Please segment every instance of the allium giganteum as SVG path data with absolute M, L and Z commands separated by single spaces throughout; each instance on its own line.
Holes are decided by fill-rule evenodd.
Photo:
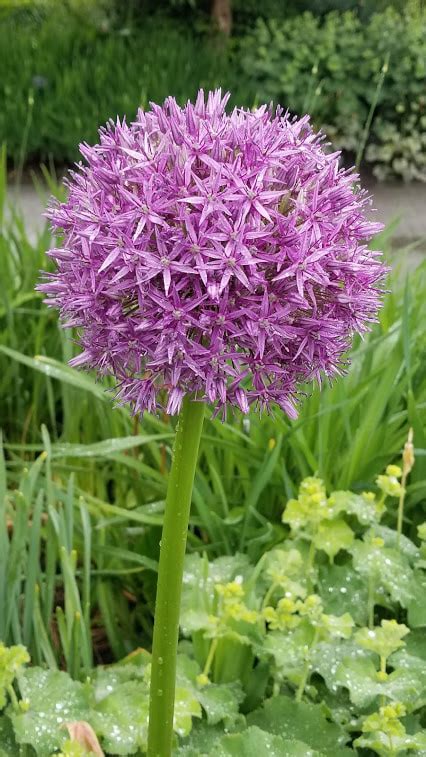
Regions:
M 130 402 L 135 412 L 163 408 L 170 414 L 178 413 L 185 393 L 214 404 L 219 412 L 231 403 L 246 412 L 252 402 L 265 409 L 275 403 L 294 417 L 298 384 L 339 373 L 353 334 L 365 331 L 378 312 L 384 270 L 379 253 L 368 250 L 367 243 L 381 226 L 365 218 L 371 200 L 358 188 L 353 172 L 339 169 L 338 154 L 325 151 L 322 137 L 311 130 L 308 118 L 292 119 L 280 109 L 273 112 L 265 106 L 252 112 L 239 108 L 225 114 L 227 99 L 218 91 L 180 108 L 173 98 L 139 113 L 134 124 L 109 122 L 96 146 L 81 145 L 81 152 L 87 163 L 70 176 L 67 202 L 53 205 L 48 214 L 54 229 L 64 230 L 61 247 L 49 251 L 58 266 L 41 287 L 50 305 L 59 307 L 64 325 L 77 328 L 83 351 L 72 363 L 115 375 L 119 402 Z

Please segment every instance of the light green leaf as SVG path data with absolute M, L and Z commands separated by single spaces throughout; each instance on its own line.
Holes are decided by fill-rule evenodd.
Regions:
M 349 608 L 352 616 L 357 624 L 363 625 L 367 622 L 368 610 L 367 604 L 368 594 L 367 585 L 360 575 L 349 564 L 337 565 L 321 566 L 319 573 L 319 592 L 323 602 L 325 613 L 342 614 Z
M 19 683 L 22 697 L 28 709 L 20 713 L 9 713 L 15 732 L 17 741 L 21 744 L 31 744 L 38 755 L 42 757 L 60 747 L 64 739 L 63 724 L 70 721 L 84 720 L 89 721 L 89 692 L 88 687 L 70 678 L 66 673 L 52 670 L 43 670 L 39 668 L 29 668 L 20 677 Z
M 394 620 L 382 620 L 381 625 L 373 628 L 366 628 L 359 629 L 355 635 L 355 641 L 365 649 L 369 650 L 386 659 L 395 651 L 405 645 L 405 642 L 401 640 L 409 633 L 409 628 L 404 624 L 399 624 Z
M 426 730 L 412 735 L 408 734 L 401 736 L 393 736 L 391 745 L 387 734 L 380 732 L 375 732 L 363 735 L 354 742 L 355 746 L 373 750 L 382 757 L 388 756 L 392 757 L 397 754 L 404 753 L 408 750 L 423 754 L 426 749 Z
M 378 512 L 374 497 L 372 498 L 368 495 L 359 495 L 349 491 L 334 491 L 329 498 L 329 505 L 332 506 L 335 516 L 341 512 L 354 515 L 363 526 L 374 525 L 378 520 Z
M 313 647 L 310 657 L 312 669 L 320 674 L 323 678 L 329 690 L 333 693 L 337 693 L 340 684 L 336 683 L 336 674 L 340 666 L 345 659 L 351 657 L 366 658 L 371 659 L 371 654 L 359 648 L 352 640 L 342 639 L 324 642 L 321 642 Z
M 321 757 L 320 752 L 313 750 L 307 745 L 299 741 L 285 739 L 280 736 L 268 733 L 253 725 L 243 733 L 226 735 L 218 742 L 210 753 L 210 757 Z
M 52 458 L 75 457 L 81 458 L 104 457 L 109 457 L 121 452 L 154 442 L 158 442 L 165 439 L 171 438 L 174 434 L 168 433 L 163 434 L 141 435 L 107 439 L 103 441 L 90 444 L 69 444 L 67 443 L 52 445 Z
M 223 720 L 225 720 L 229 726 L 229 721 L 233 721 L 238 717 L 239 704 L 244 700 L 244 694 L 239 683 L 233 684 L 226 684 L 219 685 L 215 684 L 211 684 L 203 688 L 197 693 L 197 697 L 207 716 L 207 719 L 210 724 L 215 724 Z
M 354 540 L 354 533 L 343 519 L 334 519 L 332 520 L 326 520 L 320 523 L 316 534 L 313 540 L 316 548 L 323 551 L 327 554 L 331 561 L 333 561 L 338 552 L 342 550 L 347 550 L 351 545 Z
M 4 345 L 0 345 L 0 352 L 2 352 L 8 357 L 16 361 L 42 373 L 47 376 L 57 379 L 80 390 L 86 391 L 103 401 L 110 401 L 111 397 L 106 392 L 105 388 L 86 375 L 69 366 L 65 365 L 59 361 L 42 355 L 38 355 L 32 358 L 8 347 Z
M 354 626 L 354 621 L 352 617 L 349 613 L 344 613 L 343 615 L 339 616 L 323 614 L 321 617 L 320 631 L 322 636 L 326 638 L 343 638 L 347 639 L 351 636 Z
M 408 613 L 408 621 L 411 627 L 417 628 L 426 626 L 426 604 L 425 600 L 426 594 L 426 573 L 422 571 L 415 571 L 413 575 L 412 588 L 413 593 L 407 607 Z
M 416 561 L 419 558 L 420 554 L 418 547 L 408 538 L 403 534 L 398 535 L 396 530 L 383 525 L 379 525 L 374 528 L 375 535 L 384 539 L 385 547 L 394 549 L 395 548 L 399 551 L 412 563 Z
M 299 703 L 285 696 L 278 696 L 266 701 L 263 707 L 250 714 L 247 719 L 249 725 L 255 725 L 266 731 L 290 740 L 301 741 L 313 749 L 318 749 L 328 757 L 343 757 L 354 753 L 350 750 L 345 749 L 343 745 L 347 740 L 347 736 L 340 726 L 327 720 L 321 705 Z
M 56 753 L 57 757 L 96 757 L 92 751 L 88 752 L 86 748 L 82 746 L 79 742 L 68 739 L 62 746 L 62 750 L 60 754 Z
M 376 603 L 380 603 L 381 591 L 385 591 L 393 601 L 398 603 L 405 608 L 414 597 L 413 582 L 413 571 L 406 557 L 395 549 L 383 547 L 375 547 L 366 541 L 356 540 L 351 547 L 354 569 L 362 576 L 368 580 L 372 580 L 376 587 Z
M 378 673 L 372 658 L 361 657 L 359 658 L 344 658 L 336 672 L 335 683 L 348 689 L 351 701 L 354 705 L 365 708 L 373 704 L 377 697 L 384 697 L 394 702 L 402 702 L 413 707 L 419 706 L 423 701 L 426 687 L 426 679 L 422 671 L 398 669 L 388 675 L 385 681 L 379 680 Z
M 176 686 L 174 718 L 174 730 L 182 739 L 190 733 L 192 726 L 192 717 L 202 717 L 201 706 L 193 691 L 187 688 Z
M 286 677 L 290 677 L 292 681 L 302 672 L 305 662 L 305 648 L 310 646 L 312 642 L 314 633 L 313 629 L 307 624 L 303 624 L 292 632 L 273 631 L 268 633 L 257 651 L 262 658 L 266 655 L 271 655 L 279 672 Z
M 130 680 L 115 686 L 113 691 L 98 701 L 88 720 L 94 729 L 105 751 L 118 755 L 125 755 L 134 753 L 138 748 L 145 749 L 147 741 L 149 706 L 149 695 L 147 685 L 137 681 Z

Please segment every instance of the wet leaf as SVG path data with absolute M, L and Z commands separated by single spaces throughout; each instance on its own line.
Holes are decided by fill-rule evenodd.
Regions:
M 15 757 L 19 752 L 19 748 L 16 742 L 13 728 L 9 717 L 4 715 L 0 717 L 0 757 Z
M 295 674 L 300 674 L 303 669 L 305 662 L 305 653 L 304 648 L 309 647 L 312 642 L 314 631 L 307 624 L 299 627 L 293 632 L 289 632 L 275 631 L 268 633 L 257 653 L 261 655 L 272 655 L 276 666 L 282 675 L 293 678 Z
M 354 539 L 354 533 L 343 519 L 334 519 L 332 520 L 326 520 L 319 524 L 317 532 L 313 540 L 316 548 L 323 551 L 327 554 L 332 562 L 340 550 L 347 550 L 351 545 Z
M 226 735 L 218 742 L 210 753 L 209 757 L 285 757 L 321 757 L 321 753 L 312 749 L 306 744 L 299 741 L 285 739 L 280 736 L 268 733 L 253 725 L 243 733 Z
M 222 685 L 211 684 L 201 689 L 197 694 L 197 698 L 206 714 L 209 724 L 215 724 L 223 720 L 227 722 L 233 721 L 237 718 L 240 704 L 244 698 L 244 694 L 239 683 Z
M 335 678 L 335 683 L 348 689 L 351 701 L 356 706 L 366 708 L 373 704 L 377 697 L 385 697 L 394 702 L 403 702 L 414 707 L 423 701 L 426 687 L 426 679 L 421 671 L 398 669 L 388 675 L 385 681 L 379 680 L 377 669 L 372 658 L 362 657 L 355 659 L 347 657 L 342 662 L 338 668 Z
M 420 553 L 418 547 L 409 539 L 404 534 L 400 534 L 398 541 L 398 535 L 395 530 L 382 525 L 377 525 L 374 530 L 376 535 L 384 540 L 385 547 L 392 548 L 396 548 L 412 563 L 419 559 Z
M 343 757 L 354 753 L 349 750 L 345 749 L 343 745 L 347 740 L 347 736 L 340 726 L 327 720 L 322 709 L 321 705 L 298 703 L 286 696 L 278 696 L 266 701 L 263 707 L 250 714 L 247 719 L 248 725 L 255 725 L 264 730 L 289 740 L 302 741 L 313 749 L 318 749 L 326 755 L 332 757 Z
M 404 638 L 409 632 L 409 628 L 404 624 L 399 624 L 394 620 L 382 620 L 381 625 L 373 628 L 369 628 L 365 627 L 358 630 L 355 636 L 355 641 L 365 649 L 369 650 L 386 659 L 394 652 L 405 645 Z
M 398 754 L 413 750 L 418 754 L 424 754 L 426 749 L 426 730 L 413 735 L 407 734 L 400 736 L 393 736 L 391 747 L 387 734 L 380 732 L 375 732 L 363 735 L 356 740 L 355 745 L 363 748 L 370 749 L 376 752 L 380 755 L 391 757 Z
M 358 573 L 354 570 L 350 564 L 340 565 L 321 566 L 319 574 L 319 592 L 323 602 L 325 612 L 339 615 L 350 609 L 351 614 L 357 624 L 362 625 L 367 621 L 368 612 L 367 605 L 368 592 L 366 584 Z
M 351 640 L 343 640 L 329 642 L 321 642 L 314 647 L 311 652 L 311 663 L 312 669 L 321 675 L 330 691 L 334 694 L 339 690 L 339 684 L 336 677 L 340 666 L 346 658 L 357 658 L 362 659 L 366 658 L 371 659 L 371 654 L 360 648 Z
M 21 713 L 14 713 L 10 715 L 15 732 L 17 741 L 21 744 L 31 744 L 38 755 L 42 757 L 60 747 L 64 740 L 64 724 L 71 721 L 88 720 L 89 704 L 89 691 L 87 687 L 79 682 L 72 680 L 65 672 L 36 668 L 29 668 L 20 677 L 20 689 L 23 700 L 27 709 Z
M 408 603 L 408 623 L 414 628 L 426 626 L 426 604 L 425 600 L 426 594 L 426 573 L 419 571 L 415 571 L 413 576 L 412 589 L 413 593 L 412 597 Z
M 139 748 L 144 749 L 147 741 L 149 708 L 148 687 L 136 681 L 127 681 L 116 686 L 113 691 L 99 701 L 91 714 L 90 721 L 105 751 L 118 755 L 125 755 L 133 753 Z
M 378 519 L 378 513 L 375 498 L 364 494 L 359 495 L 349 491 L 334 491 L 329 498 L 329 503 L 333 509 L 333 513 L 336 515 L 342 512 L 353 515 L 357 518 L 360 523 L 365 526 L 370 525 L 374 525 Z
M 395 549 L 386 547 L 376 548 L 366 541 L 355 540 L 351 548 L 354 568 L 364 579 L 372 580 L 376 587 L 376 603 L 380 603 L 380 592 L 386 592 L 393 601 L 399 603 L 402 607 L 406 608 L 414 596 L 413 581 L 413 571 L 407 558 Z

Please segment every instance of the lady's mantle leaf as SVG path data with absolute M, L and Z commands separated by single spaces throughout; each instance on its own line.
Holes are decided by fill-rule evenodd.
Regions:
M 321 753 L 312 749 L 305 743 L 298 741 L 285 739 L 280 736 L 268 733 L 253 725 L 243 733 L 226 735 L 218 742 L 210 753 L 209 757 L 322 757 Z
M 88 720 L 89 705 L 89 689 L 84 685 L 71 679 L 66 673 L 52 670 L 43 670 L 39 668 L 29 668 L 20 678 L 20 688 L 23 701 L 26 709 L 21 713 L 14 713 L 10 715 L 18 743 L 32 745 L 38 755 L 44 757 L 60 747 L 64 740 L 64 724 L 71 721 Z
M 265 702 L 265 705 L 249 715 L 247 719 L 249 725 L 256 725 L 260 728 L 276 735 L 281 735 L 284 739 L 301 741 L 314 749 L 319 749 L 326 755 L 332 757 L 349 757 L 353 752 L 344 748 L 344 744 L 347 740 L 347 736 L 340 726 L 327 720 L 320 705 L 298 703 L 286 696 L 278 696 Z

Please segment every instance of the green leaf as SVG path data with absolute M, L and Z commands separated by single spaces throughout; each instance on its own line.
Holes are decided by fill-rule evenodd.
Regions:
M 42 355 L 38 355 L 33 358 L 23 354 L 4 345 L 0 345 L 0 352 L 2 352 L 8 357 L 31 368 L 40 372 L 49 377 L 54 378 L 64 383 L 75 387 L 81 390 L 89 392 L 97 398 L 107 402 L 110 399 L 105 389 L 102 385 L 98 384 L 92 379 L 73 368 L 65 365 L 59 361 Z
M 43 670 L 39 668 L 30 668 L 20 676 L 19 683 L 22 698 L 27 709 L 21 713 L 10 713 L 17 740 L 20 744 L 31 744 L 38 755 L 42 757 L 60 747 L 64 740 L 63 724 L 70 721 L 84 720 L 89 721 L 89 691 L 88 687 L 70 678 L 66 673 L 52 670 Z
M 174 730 L 181 738 L 185 737 L 190 733 L 192 726 L 192 721 L 193 717 L 201 717 L 202 713 L 201 707 L 199 702 L 193 691 L 187 688 L 176 686 L 174 718 Z
M 312 749 L 306 744 L 299 741 L 285 739 L 278 735 L 273 735 L 253 725 L 243 733 L 226 735 L 218 742 L 210 753 L 210 757 L 285 757 L 321 757 L 321 753 Z
M 310 646 L 312 642 L 314 632 L 308 625 L 302 624 L 294 632 L 273 631 L 269 632 L 264 639 L 257 650 L 262 659 L 266 655 L 271 655 L 279 672 L 284 676 L 293 680 L 298 680 L 298 676 L 302 673 L 305 662 L 305 648 Z
M 173 437 L 173 433 L 167 433 L 163 434 L 139 435 L 125 437 L 106 439 L 100 442 L 89 444 L 73 444 L 65 443 L 52 445 L 52 458 L 74 457 L 79 458 L 109 457 L 121 452 L 154 442 L 158 442 Z
M 218 741 L 223 737 L 224 733 L 223 725 L 215 725 L 209 724 L 204 719 L 200 721 L 194 721 L 194 726 L 188 738 L 183 741 L 177 748 L 173 750 L 173 757 L 207 757 Z M 229 733 L 245 731 L 246 725 L 244 716 L 240 715 L 238 723 L 230 726 Z
M 321 705 L 299 703 L 285 696 L 279 696 L 267 700 L 262 708 L 250 714 L 247 719 L 248 725 L 255 725 L 266 731 L 290 740 L 301 741 L 314 749 L 319 749 L 326 755 L 332 757 L 343 757 L 354 753 L 343 747 L 348 737 L 340 726 L 327 720 Z
M 411 627 L 416 628 L 426 626 L 426 604 L 425 600 L 426 592 L 426 574 L 423 572 L 415 571 L 413 575 L 412 588 L 412 597 L 408 603 L 407 609 L 408 613 L 408 621 Z
M 62 750 L 60 754 L 55 753 L 59 757 L 96 757 L 92 751 L 88 752 L 86 748 L 79 743 L 75 741 L 68 739 L 62 746 Z
M 395 548 L 400 552 L 412 563 L 419 559 L 419 549 L 412 541 L 403 534 L 398 535 L 396 530 L 382 525 L 379 525 L 374 528 L 375 535 L 382 538 L 387 548 Z
M 355 641 L 365 649 L 369 650 L 386 659 L 394 652 L 406 644 L 402 640 L 409 632 L 409 628 L 404 624 L 399 624 L 394 620 L 382 620 L 381 625 L 373 628 L 362 628 L 358 630 L 355 636 Z
M 344 613 L 349 607 L 356 624 L 363 625 L 367 622 L 368 610 L 367 604 L 368 596 L 368 591 L 366 583 L 350 564 L 339 565 L 320 566 L 319 575 L 319 592 L 323 602 L 325 612 L 338 615 Z
M 401 736 L 392 735 L 392 746 L 390 744 L 388 735 L 382 732 L 375 732 L 368 734 L 364 734 L 355 741 L 355 745 L 366 749 L 370 749 L 376 752 L 383 757 L 387 756 L 392 757 L 397 754 L 404 753 L 409 750 L 424 754 L 426 749 L 426 730 L 412 735 L 408 734 Z
M 238 715 L 239 705 L 244 698 L 244 694 L 239 683 L 231 684 L 211 684 L 201 689 L 197 694 L 197 698 L 206 713 L 208 723 L 213 725 L 223 720 L 229 725 L 229 721 L 235 721 Z
M 394 702 L 403 702 L 413 708 L 423 704 L 426 688 L 426 678 L 422 670 L 406 669 L 398 669 L 388 675 L 385 681 L 379 680 L 378 673 L 372 658 L 348 658 L 344 659 L 336 672 L 335 683 L 348 689 L 351 701 L 356 706 L 366 708 L 373 704 L 376 697 L 385 697 Z
M 323 551 L 327 554 L 331 561 L 333 561 L 338 552 L 342 550 L 346 550 L 350 547 L 354 540 L 354 533 L 343 519 L 334 519 L 332 520 L 325 520 L 319 524 L 317 532 L 313 540 L 316 548 Z
M 312 669 L 322 676 L 329 690 L 334 694 L 338 692 L 339 685 L 336 680 L 336 674 L 340 666 L 345 659 L 349 657 L 360 657 L 371 659 L 371 654 L 366 651 L 360 650 L 352 640 L 341 639 L 325 642 L 321 642 L 313 647 L 310 656 Z
M 147 686 L 137 681 L 130 680 L 116 686 L 112 692 L 98 701 L 88 720 L 94 729 L 105 751 L 118 755 L 126 755 L 135 752 L 138 748 L 145 749 L 147 741 L 149 706 L 149 698 Z
M 4 715 L 0 717 L 0 757 L 15 757 L 19 752 L 19 748 L 16 742 L 13 728 L 9 717 Z
M 335 491 L 330 496 L 328 501 L 336 515 L 342 512 L 354 515 L 362 525 L 368 526 L 377 523 L 378 517 L 378 513 L 375 500 L 368 495 L 359 495 L 349 491 Z
M 351 547 L 354 568 L 360 575 L 368 580 L 372 580 L 376 588 L 375 600 L 377 604 L 381 604 L 381 592 L 386 592 L 393 601 L 398 603 L 405 608 L 414 597 L 413 578 L 413 571 L 406 557 L 395 549 L 383 547 L 374 547 L 367 541 L 356 540 Z

